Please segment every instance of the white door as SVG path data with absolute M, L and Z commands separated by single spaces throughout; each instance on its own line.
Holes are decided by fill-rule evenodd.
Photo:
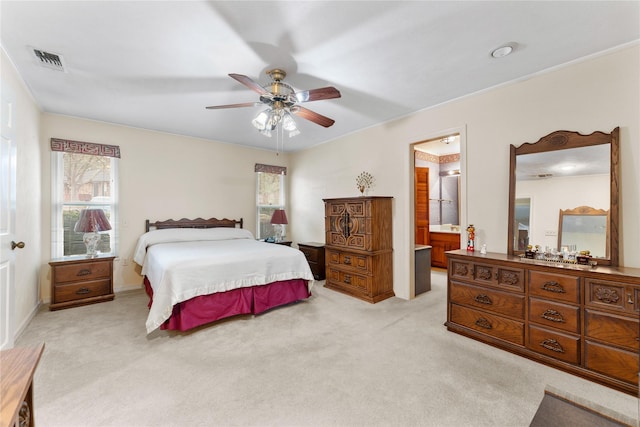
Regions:
M 0 350 L 12 348 L 14 344 L 14 328 L 13 313 L 15 294 L 14 290 L 15 284 L 15 254 L 12 244 L 15 239 L 16 172 L 15 107 L 15 98 L 9 88 L 3 84 L 1 88 L 1 109 L 0 118 L 1 122 L 0 137 Z

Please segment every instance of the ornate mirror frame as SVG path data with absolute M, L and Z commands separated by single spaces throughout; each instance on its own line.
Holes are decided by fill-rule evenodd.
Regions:
M 518 147 L 510 145 L 510 166 L 508 232 L 507 254 L 512 255 L 521 255 L 523 251 L 516 250 L 514 246 L 515 232 L 514 227 L 515 213 L 516 179 L 516 166 L 517 156 L 527 154 L 550 152 L 567 149 L 587 147 L 595 145 L 610 144 L 610 196 L 609 215 L 607 227 L 609 234 L 609 245 L 608 250 L 609 258 L 597 258 L 598 265 L 606 265 L 617 266 L 619 258 L 619 239 L 618 235 L 619 215 L 619 126 L 610 133 L 596 132 L 586 135 L 570 131 L 559 131 L 553 132 L 534 143 L 524 143 Z M 557 216 L 557 210 L 552 214 Z

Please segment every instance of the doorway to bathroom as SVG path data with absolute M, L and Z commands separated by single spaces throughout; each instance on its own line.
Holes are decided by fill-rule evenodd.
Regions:
M 431 246 L 431 267 L 447 268 L 447 263 L 445 252 L 460 248 L 460 236 L 461 212 L 460 208 L 461 194 L 461 172 L 460 133 L 452 133 L 414 144 L 414 190 L 415 246 L 426 245 Z

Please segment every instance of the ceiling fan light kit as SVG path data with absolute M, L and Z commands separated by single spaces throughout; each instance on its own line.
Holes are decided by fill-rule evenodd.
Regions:
M 301 134 L 292 116 L 292 114 L 325 127 L 330 127 L 336 121 L 296 104 L 320 100 L 332 99 L 341 97 L 340 91 L 333 87 L 327 87 L 297 92 L 288 84 L 282 81 L 286 76 L 286 72 L 278 67 L 265 72 L 273 79 L 268 85 L 264 87 L 245 75 L 237 74 L 228 74 L 234 79 L 260 95 L 259 102 L 223 105 L 205 107 L 210 109 L 236 108 L 265 105 L 269 107 L 259 112 L 250 123 L 262 134 L 268 137 L 272 137 L 272 131 L 277 130 L 287 131 L 291 137 Z

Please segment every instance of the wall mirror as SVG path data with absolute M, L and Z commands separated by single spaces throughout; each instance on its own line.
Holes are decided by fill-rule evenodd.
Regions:
M 511 144 L 509 199 L 508 251 L 510 255 L 521 255 L 528 245 L 537 245 L 546 250 L 561 250 L 564 244 L 563 233 L 571 233 L 572 242 L 565 243 L 578 250 L 589 250 L 600 265 L 618 265 L 619 175 L 619 127 L 609 133 L 597 132 L 587 135 L 569 131 L 557 131 L 543 137 L 535 143 L 525 143 L 517 147 Z M 605 212 L 588 219 L 566 213 L 587 208 L 595 212 Z M 591 233 L 596 224 L 605 224 L 601 234 Z M 586 222 L 593 227 L 585 232 Z M 603 238 L 605 247 L 598 246 Z M 529 214 L 523 216 L 523 211 Z

